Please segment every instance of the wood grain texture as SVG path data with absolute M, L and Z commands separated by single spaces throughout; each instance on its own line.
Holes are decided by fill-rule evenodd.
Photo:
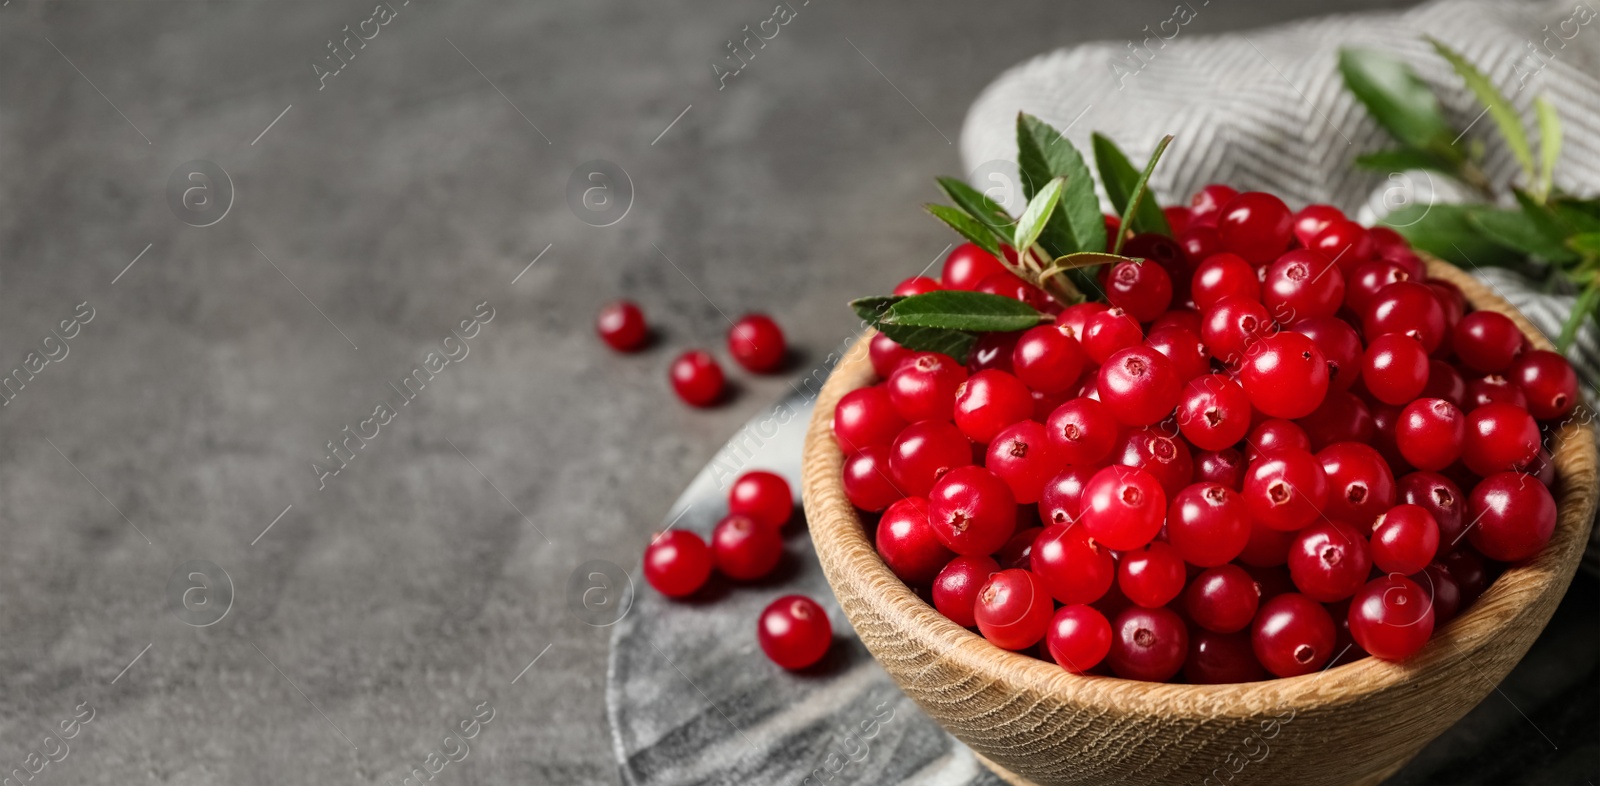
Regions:
M 878 556 L 839 480 L 843 457 L 831 433 L 832 412 L 843 394 L 875 381 L 863 337 L 839 364 L 820 394 L 806 440 L 802 495 L 815 547 L 829 583 L 863 642 L 907 694 L 951 732 L 1018 784 L 1296 784 L 1353 786 L 1378 783 L 1483 699 L 1522 657 L 1554 611 L 1580 561 L 1599 497 L 1595 439 L 1588 422 L 1571 422 L 1559 428 L 1554 442 L 1559 520 L 1551 542 L 1535 559 L 1506 571 L 1468 611 L 1441 628 L 1418 655 L 1400 664 L 1369 658 L 1312 675 L 1239 685 L 1198 686 L 1157 684 L 1069 673 L 1055 665 L 1000 649 L 942 616 L 895 577 Z M 1430 274 L 1458 285 L 1476 309 L 1501 311 L 1511 317 L 1538 348 L 1550 348 L 1549 342 L 1490 289 L 1454 267 L 1430 259 Z

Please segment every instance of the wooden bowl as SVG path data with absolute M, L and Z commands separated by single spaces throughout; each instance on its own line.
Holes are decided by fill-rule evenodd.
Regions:
M 1151 683 L 1068 673 L 1057 665 L 1000 649 L 941 615 L 890 572 L 841 488 L 842 454 L 832 435 L 832 413 L 843 394 L 875 381 L 863 337 L 838 365 L 819 395 L 804 449 L 803 499 L 813 540 L 827 579 L 862 641 L 906 693 L 1007 781 L 1016 784 L 1377 784 L 1487 696 L 1521 658 L 1552 615 L 1581 560 L 1599 494 L 1594 434 L 1586 423 L 1570 422 L 1559 429 L 1553 444 L 1559 522 L 1548 546 L 1530 561 L 1507 570 L 1467 611 L 1438 630 L 1422 651 L 1402 664 L 1368 658 L 1314 674 L 1254 683 L 1204 686 Z M 1456 267 L 1430 260 L 1430 274 L 1459 286 L 1474 307 L 1511 316 L 1536 347 L 1550 350 L 1551 344 L 1503 299 Z

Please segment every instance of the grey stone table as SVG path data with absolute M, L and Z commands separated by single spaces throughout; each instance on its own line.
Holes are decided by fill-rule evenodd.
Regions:
M 729 315 L 766 310 L 789 330 L 799 375 L 845 335 L 848 295 L 885 288 L 938 257 L 948 236 L 915 207 L 934 196 L 930 175 L 958 170 L 954 137 L 969 101 L 1002 68 L 1049 47 L 1092 38 L 1132 39 L 1172 13 L 1171 2 L 950 4 L 857 7 L 823 0 L 789 3 L 780 26 L 767 4 L 387 1 L 383 3 L 9 0 L 0 5 L 0 367 L 11 380 L 0 421 L 0 769 L 44 767 L 35 783 L 398 783 L 413 769 L 448 762 L 439 777 L 455 783 L 617 783 L 604 702 L 608 633 L 573 614 L 567 581 L 588 560 L 630 567 L 669 503 L 734 429 L 790 388 L 789 378 L 736 376 L 738 393 L 720 409 L 691 412 L 670 398 L 663 369 L 677 349 L 719 345 Z M 589 331 L 597 304 L 620 294 L 640 300 L 660 330 L 651 351 L 623 358 L 601 350 Z M 1325 3 L 1295 0 L 1267 5 L 1211 2 L 1184 31 L 1218 32 L 1336 10 Z M 745 27 L 772 35 L 735 77 L 714 74 Z M 607 191 L 585 193 L 592 160 L 615 162 Z

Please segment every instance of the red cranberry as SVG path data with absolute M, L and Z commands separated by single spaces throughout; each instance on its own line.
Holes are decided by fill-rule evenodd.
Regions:
M 1520 473 L 1500 472 L 1485 477 L 1472 491 L 1468 501 L 1468 540 L 1475 549 L 1489 558 L 1505 562 L 1517 562 L 1534 556 L 1549 542 L 1555 528 L 1557 512 L 1553 497 L 1545 486 Z
M 1402 504 L 1394 507 L 1377 519 L 1372 528 L 1371 551 L 1374 565 L 1384 573 L 1408 575 L 1417 573 L 1426 568 L 1436 556 L 1439 544 L 1439 528 L 1427 510 L 1418 505 Z
M 725 380 L 722 370 L 712 356 L 701 350 L 691 350 L 680 355 L 671 365 L 670 377 L 674 390 L 683 401 L 697 407 L 705 407 L 716 403 L 723 393 Z
M 1099 301 L 1087 301 L 1066 307 L 1055 319 L 1056 326 L 1070 329 L 1070 335 L 1082 342 L 1086 329 L 1088 319 L 1092 316 L 1101 312 L 1109 310 L 1109 306 Z
M 1249 633 L 1224 634 L 1198 629 L 1190 635 L 1190 649 L 1183 670 L 1184 677 L 1190 684 L 1226 684 L 1261 681 L 1268 678 L 1268 674 L 1255 658 Z
M 794 503 L 792 491 L 785 479 L 772 472 L 757 470 L 742 474 L 729 489 L 729 513 L 748 516 L 758 523 L 775 530 L 781 529 L 793 515 Z
M 1169 426 L 1158 425 L 1124 432 L 1111 454 L 1113 463 L 1144 470 L 1156 479 L 1169 498 L 1193 481 L 1193 461 L 1189 447 Z
M 1362 315 L 1380 290 L 1392 283 L 1409 280 L 1410 275 L 1405 267 L 1387 260 L 1377 259 L 1362 262 L 1351 271 L 1346 283 L 1345 305 L 1354 313 Z
M 1403 476 L 1397 482 L 1397 501 L 1402 504 L 1415 505 L 1424 509 L 1435 522 L 1440 534 L 1438 551 L 1441 556 L 1454 549 L 1460 540 L 1464 530 L 1463 511 L 1465 503 L 1462 493 L 1457 485 L 1444 476 L 1432 472 L 1420 471 Z
M 1354 328 L 1343 320 L 1333 317 L 1307 319 L 1296 322 L 1290 330 L 1308 337 L 1322 353 L 1327 364 L 1330 390 L 1347 390 L 1360 378 L 1364 348 Z
M 996 273 L 1007 272 L 1002 263 L 996 258 L 973 243 L 963 243 L 950 252 L 945 261 L 942 272 L 942 283 L 945 288 L 961 290 L 976 290 L 979 283 L 988 276 Z
M 1058 308 L 1053 299 L 1038 287 L 1025 281 L 1012 273 L 1007 271 L 988 275 L 978 283 L 975 291 L 1002 296 L 1023 302 L 1039 311 L 1053 311 Z
M 1252 519 L 1251 526 L 1250 539 L 1238 558 L 1239 562 L 1252 567 L 1261 568 L 1286 565 L 1288 551 L 1294 537 L 1294 532 L 1276 530 Z
M 1083 489 L 1089 479 L 1100 468 L 1097 466 L 1071 466 L 1064 470 L 1047 483 L 1041 491 L 1038 507 L 1039 514 L 1046 524 L 1071 524 L 1077 521 L 1081 513 L 1081 501 Z
M 1117 440 L 1119 427 L 1104 404 L 1094 399 L 1080 398 L 1065 402 L 1053 411 L 1045 425 L 1061 459 L 1069 465 L 1093 465 L 1101 463 L 1109 456 Z
M 1318 252 L 1306 249 L 1297 249 L 1285 253 L 1267 267 L 1263 284 L 1264 303 L 1281 324 L 1290 324 L 1304 319 L 1333 316 L 1339 309 L 1345 298 L 1346 285 L 1343 274 L 1328 259 Z
M 980 590 L 974 614 L 980 633 L 992 643 L 1004 649 L 1019 650 L 1032 646 L 1043 639 L 1053 616 L 1054 606 L 1049 595 L 1029 571 L 1021 569 L 1001 570 L 992 575 Z
M 1526 410 L 1511 404 L 1490 404 L 1476 408 L 1467 416 L 1466 435 L 1461 457 L 1468 469 L 1482 477 L 1503 471 L 1522 469 L 1536 458 L 1540 448 L 1540 436 L 1537 424 Z
M 1188 650 L 1188 634 L 1184 624 L 1177 614 L 1166 608 L 1143 608 L 1135 606 L 1125 610 L 1117 616 L 1112 626 L 1113 634 L 1108 660 L 1112 670 L 1119 677 L 1157 682 L 1166 681 L 1178 673 L 1182 666 Z
M 1429 372 L 1429 361 L 1423 345 L 1409 336 L 1398 333 L 1381 334 L 1369 344 L 1363 361 L 1362 380 L 1367 390 L 1380 401 L 1397 406 L 1405 405 L 1420 395 L 1426 386 Z
M 1149 347 L 1137 346 L 1120 350 L 1109 357 L 1099 371 L 1099 386 L 1100 398 L 1119 422 L 1132 426 L 1145 426 L 1161 421 L 1171 414 L 1181 395 L 1181 383 L 1175 366 L 1167 357 Z
M 1207 311 L 1224 297 L 1237 296 L 1260 302 L 1262 294 L 1262 286 L 1256 271 L 1244 258 L 1232 253 L 1220 253 L 1205 259 L 1196 269 L 1191 282 L 1191 292 L 1196 305 L 1202 312 Z
M 892 481 L 888 446 L 874 445 L 860 449 L 845 460 L 843 471 L 843 485 L 846 496 L 855 507 L 871 512 L 882 511 L 895 501 L 905 496 Z
M 1448 401 L 1435 398 L 1421 398 L 1405 406 L 1396 425 L 1396 440 L 1398 448 L 1411 465 L 1421 470 L 1438 471 L 1450 466 L 1461 456 L 1466 436 L 1466 415 Z
M 1159 264 L 1125 261 L 1112 266 L 1107 282 L 1106 298 L 1113 306 L 1121 308 L 1139 322 L 1150 322 L 1166 311 L 1172 300 L 1173 283 L 1166 271 Z
M 1462 407 L 1466 397 L 1466 383 L 1464 378 L 1456 368 L 1447 362 L 1430 359 L 1428 381 L 1421 394 L 1423 398 L 1443 399 L 1458 408 Z
M 1090 480 L 1084 490 L 1082 504 L 1082 523 L 1093 538 L 1110 548 L 1122 551 L 1134 549 L 1149 543 L 1161 529 L 1167 506 L 1165 492 L 1154 476 L 1142 470 L 1118 465 L 1113 465 L 1100 470 Z
M 988 369 L 977 373 L 962 382 L 956 391 L 953 415 L 955 424 L 966 437 L 977 443 L 987 444 L 1002 430 L 1013 424 L 1027 419 L 1033 412 L 1033 399 L 1027 387 L 1016 377 L 1003 371 Z
M 1444 567 L 1457 582 L 1461 591 L 1461 608 L 1465 608 L 1475 602 L 1488 587 L 1493 579 L 1492 568 L 1481 555 L 1470 547 L 1462 547 L 1439 558 L 1439 564 Z
M 999 571 L 998 563 L 987 555 L 956 556 L 945 565 L 933 582 L 932 595 L 935 607 L 940 613 L 962 627 L 971 628 L 976 626 L 974 611 L 979 592 L 990 576 Z
M 776 322 L 766 315 L 752 314 L 743 317 L 733 325 L 728 334 L 729 352 L 740 365 L 753 372 L 764 373 L 776 370 L 782 365 L 787 351 L 784 335 Z
M 888 465 L 895 485 L 906 494 L 912 496 L 923 496 L 929 493 L 935 483 L 952 469 L 973 464 L 973 456 L 970 444 L 957 428 L 947 422 L 930 420 L 915 423 L 905 428 L 894 440 L 888 456 Z
M 1217 451 L 1202 451 L 1194 455 L 1194 466 L 1193 479 L 1197 482 L 1205 482 L 1216 483 L 1236 491 L 1242 488 L 1245 466 L 1245 459 L 1239 451 L 1233 448 L 1227 448 Z
M 1357 396 L 1344 390 L 1330 390 L 1323 402 L 1313 413 L 1296 421 L 1308 438 L 1311 448 L 1318 450 L 1338 442 L 1356 442 L 1369 443 L 1375 438 L 1376 426 L 1368 406 Z
M 635 303 L 625 300 L 620 300 L 609 304 L 602 308 L 596 320 L 596 332 L 613 349 L 622 352 L 630 352 L 641 348 L 648 339 L 649 331 L 642 312 Z
M 1274 529 L 1288 531 L 1300 529 L 1318 518 L 1328 496 L 1328 480 L 1320 462 L 1308 452 L 1292 449 L 1284 449 L 1268 454 L 1251 464 L 1247 472 L 1242 495 L 1252 519 Z
M 832 641 L 831 625 L 823 608 L 810 598 L 798 595 L 788 595 L 775 600 L 762 612 L 758 624 L 758 640 L 763 651 L 776 664 L 785 669 L 794 670 L 803 669 L 820 661 L 827 653 Z
M 1396 498 L 1395 481 L 1389 465 L 1376 450 L 1367 444 L 1356 442 L 1341 442 L 1327 446 L 1316 454 L 1327 478 L 1329 489 L 1325 511 L 1331 517 L 1363 526 L 1367 526 L 1385 511 L 1393 506 Z
M 1565 417 L 1571 413 L 1579 402 L 1578 379 L 1570 363 L 1558 353 L 1542 350 L 1526 352 L 1512 364 L 1507 374 L 1525 393 L 1528 403 L 1527 409 L 1537 419 L 1547 421 Z
M 1333 222 L 1347 220 L 1345 214 L 1337 208 L 1324 204 L 1310 204 L 1293 215 L 1293 229 L 1295 237 L 1302 246 L 1311 246 L 1316 237 Z
M 1452 332 L 1452 346 L 1462 365 L 1481 374 L 1499 373 L 1507 370 L 1522 350 L 1525 338 L 1511 318 L 1499 313 L 1490 311 L 1478 311 L 1466 315 L 1456 324 Z
M 968 358 L 967 367 L 969 374 L 975 374 L 982 371 L 992 369 L 1010 373 L 1014 371 L 1012 361 L 1014 349 L 1020 337 L 1021 332 L 993 332 L 982 334 L 975 343 Z
M 1195 224 L 1215 223 L 1220 216 L 1224 206 L 1239 195 L 1238 191 L 1228 186 L 1220 184 L 1208 184 L 1193 195 L 1190 204 L 1190 221 Z
M 1346 220 L 1336 220 L 1331 222 L 1307 244 L 1308 248 L 1317 250 L 1333 261 L 1343 270 L 1351 270 L 1372 255 L 1372 244 L 1366 229 L 1352 221 Z
M 1072 332 L 1058 323 L 1034 328 L 1022 334 L 1013 349 L 1012 364 L 1016 377 L 1031 390 L 1049 393 L 1066 393 L 1077 383 L 1089 358 Z
M 1334 656 L 1335 626 L 1328 612 L 1321 604 L 1302 594 L 1288 593 L 1273 597 L 1262 605 L 1252 626 L 1252 645 L 1258 660 L 1270 672 L 1279 677 L 1292 677 L 1317 671 Z
M 1188 258 L 1202 260 L 1218 253 L 1222 253 L 1226 251 L 1221 242 L 1219 234 L 1214 226 L 1191 226 L 1177 235 L 1177 240 Z
M 930 494 L 930 520 L 940 541 L 957 554 L 991 554 L 1000 548 L 1014 533 L 1016 521 L 1016 500 L 1008 484 L 997 475 L 981 467 L 969 466 L 952 470 L 944 475 L 934 486 Z
M 1201 329 L 1202 320 L 1200 312 L 1194 309 L 1185 307 L 1171 308 L 1150 324 L 1147 332 L 1152 337 L 1163 331 L 1174 330 L 1181 330 L 1195 337 L 1197 342 Z M 1163 348 L 1163 354 L 1174 357 Z M 1154 346 L 1153 342 L 1146 341 Z
M 1086 320 L 1081 343 L 1091 360 L 1098 364 L 1105 363 L 1110 356 L 1119 350 L 1139 345 L 1143 338 L 1143 332 L 1138 322 L 1120 308 L 1114 308 L 1092 314 Z
M 1372 566 L 1369 545 L 1363 533 L 1347 523 L 1324 520 L 1298 530 L 1288 553 L 1288 565 L 1295 587 L 1310 598 L 1326 603 L 1350 597 L 1367 579 Z
M 1432 634 L 1435 620 L 1430 597 L 1423 589 L 1410 579 L 1400 576 L 1384 576 L 1369 582 L 1352 599 L 1349 611 L 1350 632 L 1359 646 L 1375 657 L 1393 661 L 1403 660 L 1420 650 Z
M 1441 564 L 1431 564 L 1423 571 L 1410 577 L 1412 581 L 1416 583 L 1426 591 L 1430 599 L 1435 618 L 1435 627 L 1441 626 L 1454 618 L 1460 609 L 1462 599 L 1460 585 L 1450 573 Z
M 1118 564 L 1118 585 L 1124 595 L 1136 604 L 1148 608 L 1161 607 L 1174 600 L 1183 590 L 1186 577 L 1183 559 L 1174 547 L 1164 541 L 1153 541 L 1144 547 L 1123 554 Z
M 1116 564 L 1107 549 L 1088 537 L 1085 528 L 1069 525 L 1053 524 L 1046 527 L 1036 540 L 1030 556 L 1030 567 L 1052 597 L 1065 604 L 1091 603 L 1100 599 L 1112 586 L 1117 570 Z
M 1184 328 L 1171 327 L 1158 330 L 1152 329 L 1144 344 L 1171 360 L 1177 373 L 1180 384 L 1209 372 L 1210 368 L 1210 355 L 1196 333 Z
M 1222 298 L 1205 314 L 1202 329 L 1202 338 L 1214 357 L 1229 366 L 1238 366 L 1247 358 L 1253 345 L 1260 341 L 1262 337 L 1274 333 L 1276 328 L 1266 307 L 1257 301 L 1235 295 Z
M 875 371 L 880 378 L 887 379 L 899 365 L 903 361 L 911 357 L 917 353 L 901 346 L 887 335 L 882 333 L 876 333 L 869 343 L 869 357 Z
M 1239 556 L 1248 544 L 1250 537 L 1250 524 L 1242 498 L 1229 487 L 1213 482 L 1199 482 L 1185 488 L 1172 499 L 1166 523 L 1166 536 L 1185 561 L 1199 567 L 1209 567 L 1223 564 Z
M 1219 237 L 1227 250 L 1238 254 L 1254 265 L 1263 265 L 1269 263 L 1286 250 L 1292 237 L 1292 214 L 1282 200 L 1271 194 L 1263 192 L 1244 192 L 1233 198 L 1222 209 L 1217 221 Z
M 1222 450 L 1238 443 L 1246 434 L 1250 426 L 1251 410 L 1250 400 L 1244 390 L 1236 383 L 1223 375 L 1208 375 L 1191 379 L 1184 388 L 1178 412 L 1178 425 L 1183 435 L 1196 447 L 1205 450 Z
M 1370 337 L 1393 333 L 1408 335 L 1418 340 L 1427 354 L 1431 353 L 1440 345 L 1447 328 L 1446 314 L 1433 293 L 1426 285 L 1411 281 L 1400 281 L 1386 286 L 1373 297 L 1363 312 L 1363 333 Z
M 1294 450 L 1310 452 L 1311 444 L 1308 434 L 1299 426 L 1291 421 L 1280 419 L 1269 419 L 1259 422 L 1246 438 L 1247 446 L 1246 458 L 1248 463 L 1253 464 L 1262 457 L 1283 450 Z
M 1068 671 L 1081 674 L 1095 667 L 1107 656 L 1111 647 L 1112 633 L 1109 621 L 1098 611 L 1086 605 L 1068 605 L 1056 610 L 1046 634 L 1046 645 L 1052 659 Z
M 856 389 L 844 395 L 835 409 L 833 427 L 836 439 L 842 449 L 847 452 L 874 445 L 889 445 L 907 424 L 894 408 L 886 388 L 880 384 L 868 387 Z
M 686 530 L 669 529 L 654 535 L 644 554 L 644 576 L 651 586 L 664 595 L 675 598 L 690 595 L 703 586 L 709 577 L 713 566 L 712 551 L 699 536 Z
M 1434 294 L 1445 312 L 1446 331 L 1440 348 L 1451 348 L 1451 335 L 1455 326 L 1466 313 L 1467 304 L 1464 294 L 1455 284 L 1442 279 L 1426 278 L 1424 282 Z
M 1526 409 L 1529 405 L 1527 397 L 1521 388 L 1501 375 L 1489 375 L 1481 378 L 1468 380 L 1465 391 L 1464 411 L 1470 412 L 1487 404 L 1496 403 L 1509 404 Z
M 1248 572 L 1235 564 L 1222 564 L 1203 571 L 1190 583 L 1184 594 L 1184 609 L 1195 624 L 1204 629 L 1219 633 L 1231 633 L 1244 630 L 1255 616 L 1261 600 L 1261 589 Z
M 1369 228 L 1367 232 L 1372 242 L 1374 251 L 1380 254 L 1393 251 L 1410 251 L 1409 241 L 1397 231 L 1387 226 L 1380 225 Z
M 1310 414 L 1320 405 L 1328 390 L 1329 376 L 1325 358 L 1309 337 L 1294 332 L 1281 332 L 1262 339 L 1245 361 L 1240 374 L 1242 385 L 1255 409 L 1270 417 L 1293 419 Z
M 1040 526 L 1032 526 L 1036 519 L 1031 507 L 1019 507 L 1018 529 L 1002 548 L 994 555 L 1002 569 L 1027 568 L 1031 566 L 1031 554 L 1033 546 L 1044 529 Z
M 878 552 L 888 566 L 902 581 L 914 586 L 927 584 L 932 581 L 955 555 L 938 540 L 929 521 L 929 504 L 927 499 L 920 497 L 907 497 L 894 503 L 884 512 L 876 531 L 876 544 Z
M 1009 485 L 1018 504 L 1031 504 L 1037 502 L 1044 484 L 1057 474 L 1065 465 L 1049 436 L 1044 425 L 1031 420 L 1024 420 L 1002 430 L 989 445 L 985 466 Z
M 762 524 L 745 515 L 731 514 L 720 521 L 713 530 L 711 546 L 716 567 L 723 574 L 737 581 L 751 581 L 765 577 L 777 564 L 783 553 L 782 539 L 775 527 Z
M 940 290 L 943 288 L 939 282 L 926 276 L 915 276 L 903 280 L 895 287 L 892 293 L 897 296 L 912 296 Z
M 952 419 L 957 390 L 967 378 L 967 371 L 948 356 L 938 353 L 924 352 L 906 360 L 890 375 L 887 387 L 896 409 L 908 422 L 934 419 L 947 421 Z

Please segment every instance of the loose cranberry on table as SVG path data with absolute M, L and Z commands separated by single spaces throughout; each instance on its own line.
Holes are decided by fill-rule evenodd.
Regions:
M 677 395 L 687 403 L 699 407 L 709 407 L 720 399 L 724 390 L 725 379 L 721 368 L 710 354 L 701 350 L 692 350 L 684 353 L 674 360 L 670 369 L 670 380 Z
M 743 317 L 732 326 L 728 334 L 729 352 L 740 365 L 753 372 L 764 373 L 776 370 L 783 364 L 787 351 L 784 335 L 776 322 L 766 315 L 752 314 Z
M 650 585 L 667 597 L 684 597 L 697 591 L 709 578 L 713 565 L 712 551 L 698 535 L 685 530 L 669 529 L 654 536 L 644 552 L 644 575 Z
M 776 664 L 788 670 L 803 669 L 818 662 L 828 653 L 832 640 L 832 628 L 824 609 L 812 599 L 798 595 L 787 595 L 772 602 L 761 614 L 758 623 L 758 641 L 763 651 Z
M 747 516 L 732 513 L 720 521 L 713 530 L 711 546 L 716 568 L 723 574 L 737 581 L 753 581 L 767 576 L 781 559 L 783 548 L 782 538 L 775 527 L 759 523 Z
M 625 300 L 620 300 L 604 306 L 597 316 L 596 329 L 599 336 L 612 348 L 621 352 L 630 352 L 640 348 L 647 342 L 649 330 L 642 312 L 635 303 Z
M 794 508 L 794 499 L 788 482 L 778 475 L 767 471 L 758 470 L 745 473 L 735 480 L 729 491 L 729 513 L 744 515 L 759 523 L 775 530 L 781 529 L 791 518 Z

